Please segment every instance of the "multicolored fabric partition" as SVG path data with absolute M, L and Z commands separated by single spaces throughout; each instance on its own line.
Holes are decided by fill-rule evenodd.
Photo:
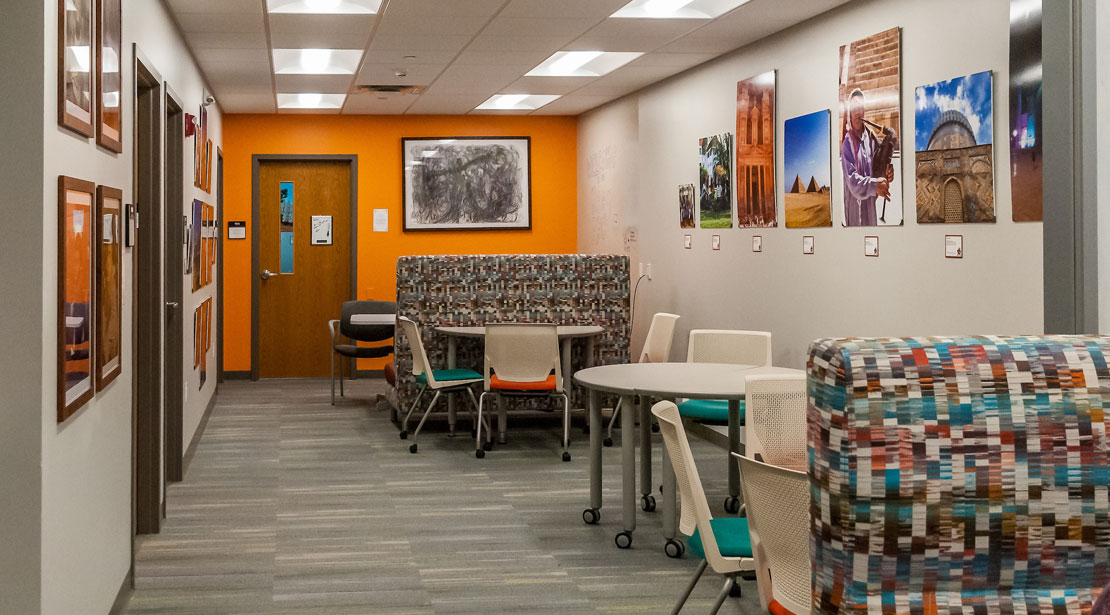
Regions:
M 430 363 L 436 369 L 446 368 L 447 337 L 434 331 L 437 326 L 483 326 L 487 323 L 512 322 L 541 322 L 565 325 L 596 325 L 604 327 L 605 333 L 595 339 L 595 364 L 627 363 L 629 359 L 629 315 L 630 277 L 628 257 L 613 255 L 486 255 L 482 256 L 416 256 L 399 258 L 397 266 L 397 314 L 411 319 L 419 325 Z M 399 334 L 395 339 L 395 355 L 398 377 L 397 394 L 402 409 L 407 409 L 417 392 L 411 372 L 412 356 L 407 337 Z M 483 360 L 481 339 L 459 339 L 456 365 L 482 371 Z M 578 370 L 585 365 L 585 342 L 577 339 L 573 344 L 572 367 Z M 582 394 L 577 388 L 571 402 L 584 407 Z
M 881 613 L 1086 614 L 1110 577 L 1110 463 L 1104 414 L 1110 403 L 1110 338 L 1087 336 L 818 340 L 809 348 L 809 423 L 814 613 Z

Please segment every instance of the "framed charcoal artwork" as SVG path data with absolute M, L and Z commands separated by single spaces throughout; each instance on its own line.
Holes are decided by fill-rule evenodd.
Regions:
M 458 138 L 403 138 L 403 231 L 438 230 L 518 230 L 531 228 L 530 157 L 530 137 L 462 137 Z

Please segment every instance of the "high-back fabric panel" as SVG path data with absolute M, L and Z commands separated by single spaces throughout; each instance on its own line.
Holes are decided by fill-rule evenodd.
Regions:
M 418 322 L 431 367 L 445 369 L 447 345 L 445 336 L 434 331 L 437 326 L 484 326 L 488 323 L 513 322 L 551 323 L 559 325 L 599 325 L 606 331 L 595 339 L 595 365 L 627 363 L 629 359 L 629 307 L 630 285 L 628 257 L 615 255 L 485 255 L 481 256 L 415 256 L 398 258 L 397 267 L 397 313 Z M 412 355 L 405 335 L 395 338 L 399 402 L 406 408 L 416 394 L 411 368 Z M 481 371 L 483 363 L 482 340 L 459 338 L 456 366 Z M 575 340 L 571 366 L 577 370 L 585 366 L 585 341 Z M 572 402 L 581 407 L 585 405 L 582 391 L 576 388 Z
M 1105 427 L 1110 377 L 1107 361 L 1110 338 L 1090 336 L 992 337 L 819 340 L 809 347 L 808 428 L 812 506 L 811 548 L 814 558 L 814 613 L 1086 613 L 1110 576 L 1110 462 Z

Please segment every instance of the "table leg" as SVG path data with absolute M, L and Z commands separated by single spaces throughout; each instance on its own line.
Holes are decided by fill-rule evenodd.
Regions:
M 590 435 L 590 483 L 589 508 L 583 512 L 583 519 L 588 524 L 596 524 L 599 520 L 600 516 L 599 512 L 602 507 L 602 455 L 601 434 L 600 430 L 594 430 Z M 591 420 L 601 422 L 601 397 L 598 390 L 589 390 L 588 410 Z
M 728 430 L 729 452 L 740 453 L 740 400 L 731 398 L 728 402 Z M 727 499 L 725 508 L 727 512 L 734 513 L 738 511 L 738 498 L 740 491 L 740 485 L 739 466 L 729 453 L 726 460 L 728 469 L 729 499 Z
M 595 365 L 594 355 L 595 351 L 594 336 L 586 337 L 586 348 L 584 360 L 587 368 Z M 593 416 L 587 411 L 584 432 L 588 434 L 590 433 L 590 429 L 593 424 Z
M 616 540 L 618 547 L 630 548 L 632 540 L 632 533 L 636 527 L 635 477 L 636 471 L 635 448 L 636 433 L 635 426 L 636 415 L 633 395 L 623 395 L 622 400 L 622 407 L 626 409 L 621 415 L 622 477 L 623 496 L 622 507 L 624 530 L 617 535 Z
M 449 431 L 449 437 L 454 437 L 456 434 L 456 424 L 457 420 L 456 411 L 456 397 L 453 393 L 447 394 Z M 447 365 L 447 369 L 455 369 L 457 366 L 457 337 L 453 335 L 448 335 Z
M 653 493 L 652 468 L 651 416 L 650 412 L 651 404 L 651 399 L 645 396 L 640 396 L 639 418 L 640 422 L 639 429 L 640 459 L 641 507 L 645 512 L 654 512 L 656 503 Z

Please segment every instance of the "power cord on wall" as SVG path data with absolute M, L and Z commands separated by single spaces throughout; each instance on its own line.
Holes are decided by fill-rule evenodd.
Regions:
M 635 306 L 638 293 L 638 288 L 641 280 L 648 276 L 645 274 L 641 274 L 637 279 L 634 286 L 631 309 L 630 310 L 630 332 L 634 326 Z

